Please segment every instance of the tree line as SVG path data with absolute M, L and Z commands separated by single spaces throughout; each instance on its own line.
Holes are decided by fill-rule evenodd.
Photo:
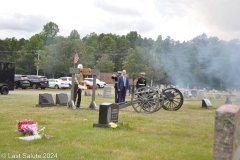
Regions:
M 72 30 L 68 37 L 64 37 L 58 34 L 60 30 L 57 24 L 53 22 L 48 22 L 40 33 L 34 35 L 29 39 L 6 38 L 3 40 L 0 39 L 0 59 L 11 61 L 16 63 L 16 74 L 36 74 L 37 70 L 40 75 L 45 75 L 49 78 L 57 78 L 61 76 L 70 76 L 69 67 L 74 67 L 73 58 L 76 52 L 79 57 L 79 63 L 83 64 L 84 68 L 100 69 L 100 72 L 113 72 L 126 69 L 129 76 L 134 79 L 138 77 L 140 72 L 145 72 L 149 84 L 152 79 L 153 84 L 172 84 L 181 87 L 186 87 L 191 88 L 195 87 L 204 88 L 212 88 L 224 90 L 227 89 L 240 89 L 239 75 L 240 71 L 239 65 L 240 55 L 240 46 L 239 39 L 235 39 L 228 41 L 221 40 L 216 37 L 209 37 L 204 33 L 196 37 L 189 41 L 176 41 L 169 36 L 163 39 L 160 34 L 156 40 L 149 38 L 143 38 L 135 31 L 131 31 L 125 35 L 118 35 L 110 33 L 106 34 L 97 34 L 93 32 L 81 38 L 77 30 Z

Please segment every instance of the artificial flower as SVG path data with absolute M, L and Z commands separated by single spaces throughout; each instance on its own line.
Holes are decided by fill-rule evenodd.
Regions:
M 118 125 L 112 122 L 110 122 L 109 125 L 111 128 L 116 128 L 117 126 Z

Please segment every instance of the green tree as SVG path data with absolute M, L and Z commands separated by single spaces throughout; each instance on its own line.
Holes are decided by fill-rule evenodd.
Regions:
M 68 37 L 70 40 L 76 39 L 80 39 L 80 35 L 77 31 L 77 30 L 74 29 L 74 31 L 73 29 Z
M 127 75 L 128 73 L 129 77 L 133 79 L 133 81 L 139 76 L 140 72 L 146 71 L 148 67 L 147 66 L 145 63 L 143 63 L 142 59 L 137 50 L 137 49 L 130 48 L 128 52 L 128 54 L 123 62 L 123 69 L 127 70 Z
M 44 62 L 44 59 L 42 62 L 41 59 L 37 60 L 38 55 L 37 52 L 39 50 L 43 50 L 44 47 L 42 38 L 41 37 L 39 34 L 35 34 L 35 35 L 31 37 L 29 41 L 26 41 L 22 48 L 19 52 L 17 52 L 18 59 L 16 62 L 16 72 L 20 74 L 36 74 L 37 70 L 37 66 L 41 67 L 39 69 L 43 68 L 44 67 L 38 65 Z
M 60 30 L 59 29 L 58 25 L 53 22 L 49 22 L 45 25 L 44 26 L 42 32 L 40 33 L 43 38 L 45 45 L 48 45 L 53 44 L 54 38 L 56 37 Z
M 56 75 L 57 76 L 62 74 L 66 75 L 70 75 L 69 70 L 70 67 L 74 67 L 74 55 L 77 51 L 77 53 L 79 57 L 79 63 L 83 64 L 84 68 L 92 68 L 92 67 L 95 63 L 94 64 L 93 48 L 88 46 L 80 40 L 74 39 L 75 40 L 70 40 L 66 38 L 63 40 L 56 44 L 48 46 L 46 49 L 46 63 L 45 70 L 52 76 Z
M 152 38 L 144 38 L 142 41 L 141 47 L 143 48 L 147 48 L 148 50 L 152 50 L 153 49 L 154 41 Z
M 155 42 L 154 41 L 153 48 L 153 52 L 157 54 L 155 55 L 159 55 L 163 54 L 163 42 L 162 37 L 160 34 Z
M 111 37 L 107 35 L 106 36 L 105 35 L 100 43 L 100 48 L 102 53 L 114 53 L 116 50 L 116 44 L 115 40 Z
M 96 33 L 92 32 L 91 34 L 86 36 L 86 37 L 83 38 L 83 40 L 86 44 L 87 46 L 92 47 L 94 48 L 94 52 L 97 53 L 98 53 L 99 49 L 99 45 L 98 36 Z
M 135 48 L 137 46 L 141 46 L 142 42 L 142 39 L 140 35 L 135 31 L 129 31 L 131 32 L 127 34 L 126 37 L 130 43 L 130 48 Z
M 110 58 L 107 54 L 103 54 L 102 57 L 97 60 L 96 67 L 98 70 L 99 68 L 101 72 L 113 72 L 115 67 L 114 68 L 114 64 L 110 59 Z

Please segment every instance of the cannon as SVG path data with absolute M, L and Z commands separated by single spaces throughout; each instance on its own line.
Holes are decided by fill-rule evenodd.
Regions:
M 184 100 L 182 94 L 178 89 L 174 88 L 168 88 L 161 91 L 157 88 L 151 87 L 143 87 L 139 88 L 134 91 L 134 88 L 132 88 L 131 93 L 131 100 L 130 102 L 126 101 L 128 102 L 119 103 L 119 109 L 126 108 L 124 107 L 132 106 L 135 111 L 139 113 L 143 112 L 148 113 L 152 113 L 158 111 L 162 108 L 169 111 L 176 111 L 181 108 L 182 105 Z

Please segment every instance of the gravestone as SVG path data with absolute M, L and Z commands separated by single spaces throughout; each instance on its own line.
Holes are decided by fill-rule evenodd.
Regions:
M 99 117 L 98 124 L 93 124 L 93 127 L 108 127 L 109 122 L 118 123 L 119 106 L 117 104 L 113 103 L 102 103 L 101 105 L 100 103 L 99 112 Z
M 104 98 L 109 97 L 111 97 L 111 87 L 105 86 L 103 92 L 103 96 Z
M 184 92 L 184 98 L 188 98 L 189 96 L 188 91 L 184 91 L 183 94 Z
M 84 91 L 84 95 L 87 96 L 92 96 L 91 91 Z
M 39 102 L 36 106 L 44 107 L 49 106 L 56 106 L 54 103 L 52 95 L 47 93 L 42 93 L 44 94 L 39 94 Z
M 240 106 L 229 104 L 220 107 L 216 110 L 215 115 L 214 137 L 213 152 L 213 160 L 222 160 L 220 159 L 227 160 L 239 160 L 240 156 Z
M 68 97 L 67 94 L 63 93 L 58 93 L 60 94 L 56 94 L 56 104 L 64 106 L 66 106 L 68 101 Z
M 226 99 L 225 104 L 233 104 L 231 99 L 230 95 L 227 95 Z
M 191 94 L 193 97 L 197 97 L 197 90 L 191 90 Z
M 205 92 L 203 90 L 199 90 L 198 93 L 198 100 L 201 100 L 207 98 Z
M 207 108 L 212 107 L 212 105 L 209 99 L 202 99 L 202 108 Z

